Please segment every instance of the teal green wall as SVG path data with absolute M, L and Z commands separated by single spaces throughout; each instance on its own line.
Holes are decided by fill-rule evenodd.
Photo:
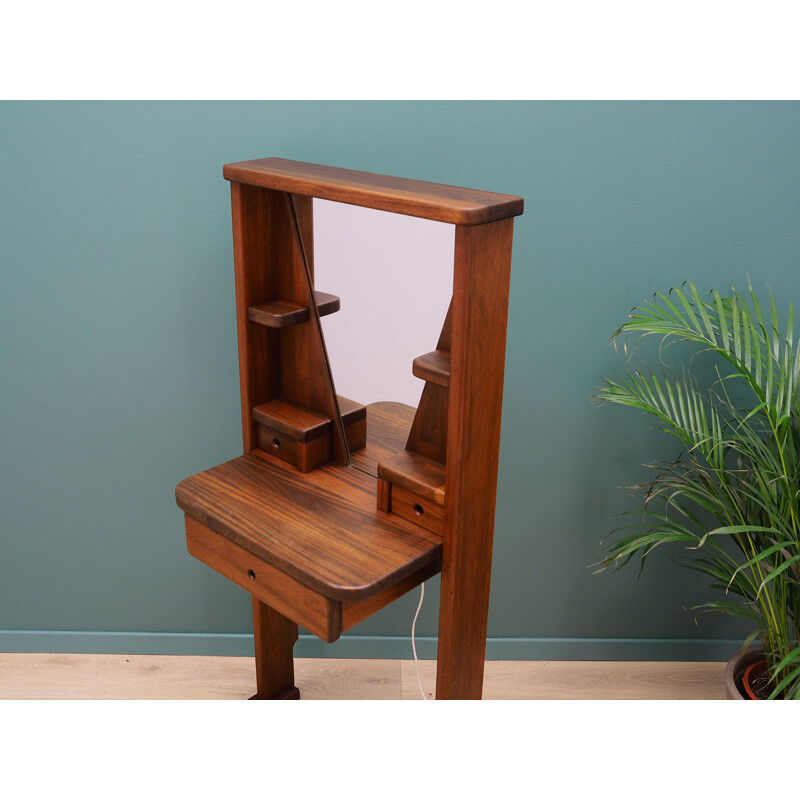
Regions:
M 599 542 L 630 503 L 621 487 L 642 478 L 641 462 L 673 454 L 672 445 L 646 429 L 647 421 L 623 409 L 594 407 L 589 399 L 603 376 L 624 367 L 607 342 L 632 305 L 689 278 L 703 290 L 747 280 L 799 301 L 800 205 L 800 107 L 797 103 L 389 102 L 119 103 L 0 103 L 0 632 L 0 650 L 248 653 L 249 597 L 187 555 L 173 489 L 179 480 L 241 452 L 228 185 L 221 177 L 222 163 L 271 155 L 522 195 L 526 213 L 516 221 L 488 655 L 493 658 L 725 658 L 743 629 L 720 617 L 695 618 L 686 608 L 703 599 L 703 581 L 658 556 L 638 582 L 635 570 L 594 576 L 588 566 L 600 557 Z M 304 638 L 295 651 L 301 655 L 410 656 L 408 638 L 415 596 L 397 602 L 330 647 Z M 433 657 L 437 615 L 435 580 L 418 625 L 422 656 Z

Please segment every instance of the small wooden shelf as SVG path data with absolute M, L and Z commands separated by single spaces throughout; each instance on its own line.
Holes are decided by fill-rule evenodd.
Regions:
M 442 350 L 436 350 L 416 358 L 413 362 L 412 369 L 413 375 L 421 379 L 443 387 L 448 389 L 450 382 L 450 366 L 451 362 L 450 353 Z
M 248 319 L 264 326 L 278 329 L 291 327 L 308 321 L 310 317 L 308 307 L 280 300 L 274 300 L 269 302 L 248 307 L 247 311 Z M 340 308 L 340 297 L 315 290 L 314 295 L 320 317 L 337 312 Z
M 445 498 L 445 470 L 442 464 L 410 451 L 402 451 L 380 462 L 378 466 L 378 477 L 395 485 L 406 489 L 419 497 L 429 500 L 440 506 L 444 506 Z

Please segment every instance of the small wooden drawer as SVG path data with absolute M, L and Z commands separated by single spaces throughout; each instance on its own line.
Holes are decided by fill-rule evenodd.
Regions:
M 256 426 L 256 448 L 295 466 L 304 474 L 331 462 L 333 456 L 333 450 L 334 425 L 329 417 L 282 399 L 276 399 L 252 408 L 252 413 Z M 341 411 L 348 448 L 352 452 L 365 447 L 367 426 L 365 406 L 340 396 L 338 400 Z
M 341 633 L 341 602 L 321 595 L 193 518 L 185 514 L 187 546 L 189 553 L 275 610 L 301 625 L 326 642 L 336 641 Z
M 391 487 L 391 512 L 434 533 L 443 534 L 443 516 L 444 508 L 436 503 L 409 491 L 394 483 Z
M 321 437 L 308 442 L 297 441 L 288 434 L 257 421 L 256 426 L 256 437 L 257 447 L 264 452 L 275 456 L 297 467 L 300 472 L 306 473 L 330 462 L 332 457 L 332 438 L 330 434 Z
M 259 449 L 295 466 L 302 472 L 306 473 L 330 462 L 333 452 L 333 426 L 330 418 L 282 399 L 276 399 L 255 407 L 252 412 L 256 427 L 256 444 Z

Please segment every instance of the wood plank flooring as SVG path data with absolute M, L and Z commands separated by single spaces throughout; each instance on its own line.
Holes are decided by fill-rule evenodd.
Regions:
M 255 692 L 254 658 L 236 657 L 124 655 L 14 654 L 0 654 L 0 699 L 245 699 Z M 484 688 L 484 700 L 627 699 L 701 700 L 724 699 L 724 662 L 690 662 L 486 661 Z M 421 700 L 414 661 L 366 659 L 295 659 L 296 683 L 304 700 L 343 699 L 387 700 Z M 421 661 L 420 668 L 421 682 L 429 697 L 434 696 L 436 661 Z

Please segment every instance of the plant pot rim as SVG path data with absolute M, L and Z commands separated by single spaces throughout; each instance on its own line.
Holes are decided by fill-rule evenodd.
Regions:
M 765 658 L 764 648 L 760 645 L 755 645 L 744 651 L 738 652 L 727 662 L 724 677 L 727 699 L 742 700 L 749 699 L 743 691 L 741 682 L 744 671 L 749 665 Z

